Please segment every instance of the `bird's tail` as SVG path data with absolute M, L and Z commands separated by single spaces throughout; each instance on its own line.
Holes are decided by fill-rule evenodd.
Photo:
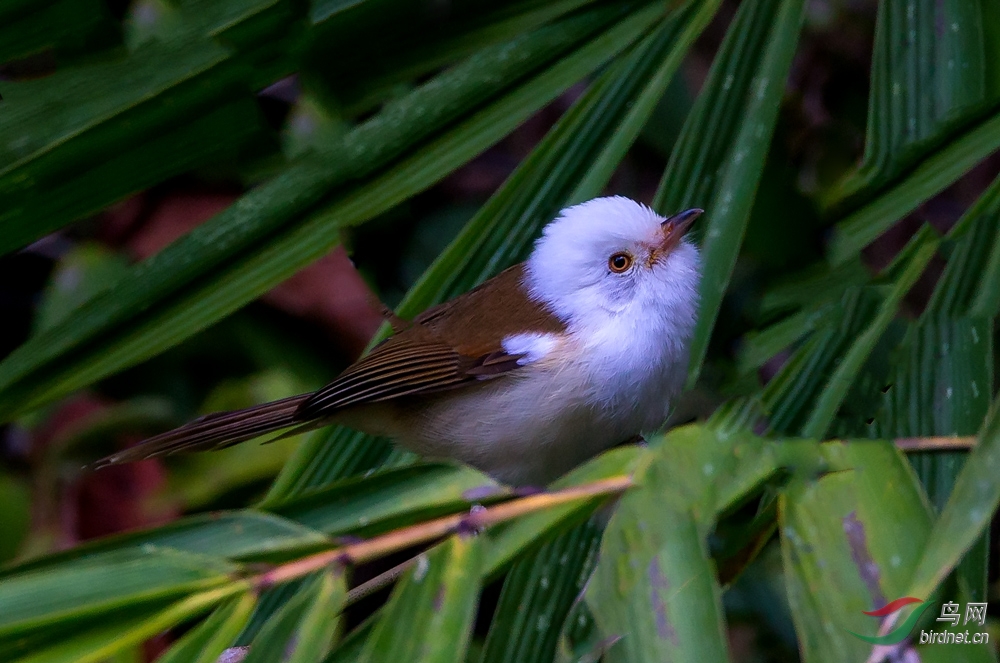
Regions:
M 215 413 L 207 415 L 182 426 L 147 439 L 134 446 L 101 459 L 91 466 L 95 469 L 111 465 L 167 455 L 182 451 L 193 451 L 221 449 L 263 435 L 307 423 L 297 416 L 300 404 L 313 394 L 304 394 L 237 411 Z

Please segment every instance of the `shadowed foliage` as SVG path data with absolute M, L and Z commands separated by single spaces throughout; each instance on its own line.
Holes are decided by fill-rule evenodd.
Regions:
M 421 661 L 515 662 L 801 660 L 807 663 L 890 660 L 992 661 L 993 645 L 927 645 L 908 638 L 879 649 L 854 635 L 884 636 L 919 606 L 881 620 L 865 615 L 901 597 L 965 604 L 988 601 L 989 529 L 1000 498 L 1000 405 L 993 382 L 995 324 L 1000 305 L 1000 178 L 984 186 L 1000 149 L 1000 22 L 1000 0 L 882 0 L 873 11 L 867 108 L 822 107 L 824 132 L 857 123 L 856 154 L 831 138 L 822 158 L 789 148 L 811 102 L 803 101 L 821 43 L 853 18 L 822 18 L 803 0 L 584 0 L 418 3 L 389 0 L 139 0 L 125 7 L 96 0 L 0 1 L 0 247 L 10 261 L 55 250 L 55 269 L 39 299 L 32 327 L 0 363 L 0 416 L 11 432 L 31 431 L 38 446 L 28 453 L 36 519 L 60 509 L 39 499 L 80 478 L 79 466 L 111 451 L 114 440 L 164 431 L 195 410 L 233 409 L 318 388 L 344 359 L 319 352 L 303 328 L 259 314 L 259 297 L 294 315 L 305 308 L 283 284 L 352 251 L 362 272 L 404 319 L 458 295 L 525 258 L 542 227 L 563 207 L 608 192 L 641 196 L 662 214 L 703 207 L 701 306 L 685 398 L 667 429 L 608 451 L 537 491 L 515 491 L 467 467 L 422 460 L 383 441 L 339 426 L 312 431 L 289 443 L 241 447 L 147 468 L 173 498 L 172 521 L 67 547 L 38 523 L 28 536 L 26 488 L 15 463 L 0 465 L 0 528 L 13 535 L 0 551 L 0 660 L 35 662 L 168 661 Z M 152 250 L 94 219 L 194 180 L 227 184 L 226 197 Z M 553 121 L 487 198 L 451 207 L 429 204 L 528 123 L 547 113 Z M 430 247 L 418 256 L 394 249 L 393 229 L 410 221 Z M 83 426 L 54 425 L 83 392 L 91 397 Z M 648 186 L 621 191 L 639 166 L 656 171 Z M 741 623 L 752 622 L 757 644 L 746 652 L 736 637 Z M 189 363 L 208 375 L 191 391 Z M 932 215 L 934 201 L 954 211 L 944 222 Z M 255 366 L 232 380 L 227 362 Z M 384 324 L 368 347 L 390 334 Z

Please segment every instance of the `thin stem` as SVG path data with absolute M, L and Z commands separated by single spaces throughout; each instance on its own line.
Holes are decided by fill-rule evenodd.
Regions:
M 631 476 L 617 476 L 583 485 L 552 492 L 540 493 L 478 510 L 451 515 L 392 531 L 369 540 L 342 546 L 275 567 L 257 576 L 253 582 L 259 590 L 287 582 L 334 564 L 355 564 L 382 557 L 393 552 L 459 532 L 477 531 L 524 515 L 574 501 L 620 493 L 632 485 Z
M 976 437 L 956 437 L 936 436 L 932 437 L 900 438 L 894 440 L 895 445 L 905 452 L 932 451 L 941 451 L 971 449 L 975 445 Z
M 418 557 L 416 556 L 405 561 L 353 588 L 347 594 L 344 606 L 349 606 L 362 599 L 387 586 L 393 582 L 416 562 Z
M 470 512 L 459 513 L 395 530 L 371 539 L 343 546 L 302 558 L 273 568 L 257 576 L 253 582 L 260 589 L 287 582 L 333 564 L 355 564 L 375 559 L 406 548 L 438 539 L 456 532 L 478 530 L 537 511 L 569 502 L 622 492 L 633 484 L 630 477 L 622 475 L 558 491 L 539 493 Z M 895 439 L 896 446 L 906 452 L 969 449 L 975 444 L 975 437 L 924 437 Z M 398 567 L 352 590 L 360 597 L 377 589 L 396 577 L 390 573 L 406 570 Z M 377 581 L 382 584 L 368 586 Z

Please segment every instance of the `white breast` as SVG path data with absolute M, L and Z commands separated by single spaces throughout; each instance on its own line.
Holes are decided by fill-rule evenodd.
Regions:
M 597 199 L 565 210 L 546 228 L 526 264 L 523 286 L 529 297 L 545 307 L 567 327 L 561 335 L 525 333 L 502 339 L 504 350 L 520 356 L 518 369 L 453 391 L 436 392 L 417 407 L 393 403 L 377 404 L 376 416 L 366 417 L 403 445 L 425 456 L 456 458 L 509 483 L 543 485 L 600 451 L 662 426 L 686 376 L 689 347 L 698 307 L 699 257 L 697 248 L 685 239 L 657 256 L 653 248 L 664 246 L 663 218 L 644 206 L 618 197 Z M 616 272 L 609 267 L 609 258 L 624 250 L 635 259 L 627 272 Z
M 662 363 L 667 354 L 653 350 L 644 354 L 613 334 L 584 344 L 552 339 L 535 339 L 529 346 L 538 352 L 530 364 L 512 374 L 439 395 L 425 410 L 404 413 L 404 421 L 390 433 L 403 445 L 425 456 L 456 458 L 510 484 L 544 485 L 601 451 L 661 425 L 669 412 L 670 402 L 683 384 L 684 367 Z

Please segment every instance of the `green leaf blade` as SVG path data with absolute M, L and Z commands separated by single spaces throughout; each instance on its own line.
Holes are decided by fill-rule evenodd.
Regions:
M 0 638 L 73 619 L 85 618 L 124 606 L 159 601 L 200 590 L 205 590 L 225 584 L 233 578 L 237 568 L 218 559 L 170 550 L 148 548 L 144 550 L 112 552 L 53 569 L 43 569 L 5 578 L 0 588 Z
M 333 150 L 302 159 L 273 181 L 246 194 L 230 208 L 133 270 L 123 282 L 90 300 L 60 325 L 34 337 L 0 364 L 0 390 L 8 390 L 3 409 L 9 417 L 17 409 L 29 409 L 160 352 L 236 309 L 336 246 L 342 226 L 363 222 L 430 185 L 511 130 L 537 108 L 622 49 L 643 32 L 658 15 L 654 4 L 625 17 L 556 63 L 476 113 L 362 187 L 254 249 L 248 246 L 316 203 L 326 193 L 342 168 L 372 168 L 378 163 L 362 156 L 370 151 L 385 161 L 403 150 L 392 136 L 412 142 L 437 127 L 422 120 L 426 104 L 436 100 L 443 105 L 430 119 L 443 124 L 471 106 L 481 88 L 477 75 L 504 90 L 508 81 L 488 75 L 490 63 L 513 60 L 512 71 L 539 66 L 538 60 L 569 49 L 571 35 L 589 35 L 606 20 L 606 13 L 575 20 L 573 29 L 563 27 L 561 40 L 548 44 L 549 31 L 530 35 L 519 58 L 513 44 L 488 48 L 488 55 L 444 75 L 445 82 L 427 83 L 434 93 L 428 100 L 416 94 L 371 121 L 375 125 L 398 121 L 386 139 L 360 127 Z M 247 248 L 252 250 L 232 267 L 214 271 L 206 284 L 197 280 L 211 267 Z M 68 354 L 74 359 L 53 369 L 51 362 Z M 406 118 L 420 125 L 407 133 Z M 177 301 L 177 289 L 191 288 Z M 98 334 L 117 333 L 98 342 Z
M 339 613 L 346 598 L 345 580 L 338 570 L 324 572 L 310 579 L 266 624 L 250 645 L 244 663 L 314 663 L 320 660 L 330 651 L 339 620 Z
M 683 128 L 652 205 L 660 212 L 668 215 L 694 206 L 707 210 L 702 255 L 701 305 L 692 343 L 688 380 L 690 387 L 697 379 L 724 294 L 734 268 L 777 117 L 777 113 L 803 18 L 802 2 L 755 2 L 741 7 L 716 58 L 705 85 Z
M 931 530 L 931 511 L 922 498 L 919 484 L 904 457 L 890 443 L 876 442 L 847 444 L 833 443 L 823 446 L 823 453 L 842 470 L 811 481 L 807 476 L 792 482 L 783 492 L 778 504 L 782 551 L 788 575 L 788 592 L 803 660 L 812 663 L 865 659 L 872 646 L 854 636 L 851 631 L 870 636 L 879 628 L 879 621 L 862 614 L 906 595 L 929 600 L 931 596 L 907 594 L 909 580 L 918 561 L 920 548 Z
M 202 623 L 179 640 L 156 661 L 160 663 L 216 663 L 223 652 L 230 645 L 249 619 L 256 603 L 256 598 L 251 594 L 244 594 L 231 600 L 220 606 Z
M 475 539 L 459 535 L 450 538 L 428 553 L 422 554 L 396 587 L 382 616 L 369 637 L 360 659 L 364 663 L 395 660 L 419 663 L 444 663 L 462 659 L 468 644 L 481 578 L 482 544 Z

